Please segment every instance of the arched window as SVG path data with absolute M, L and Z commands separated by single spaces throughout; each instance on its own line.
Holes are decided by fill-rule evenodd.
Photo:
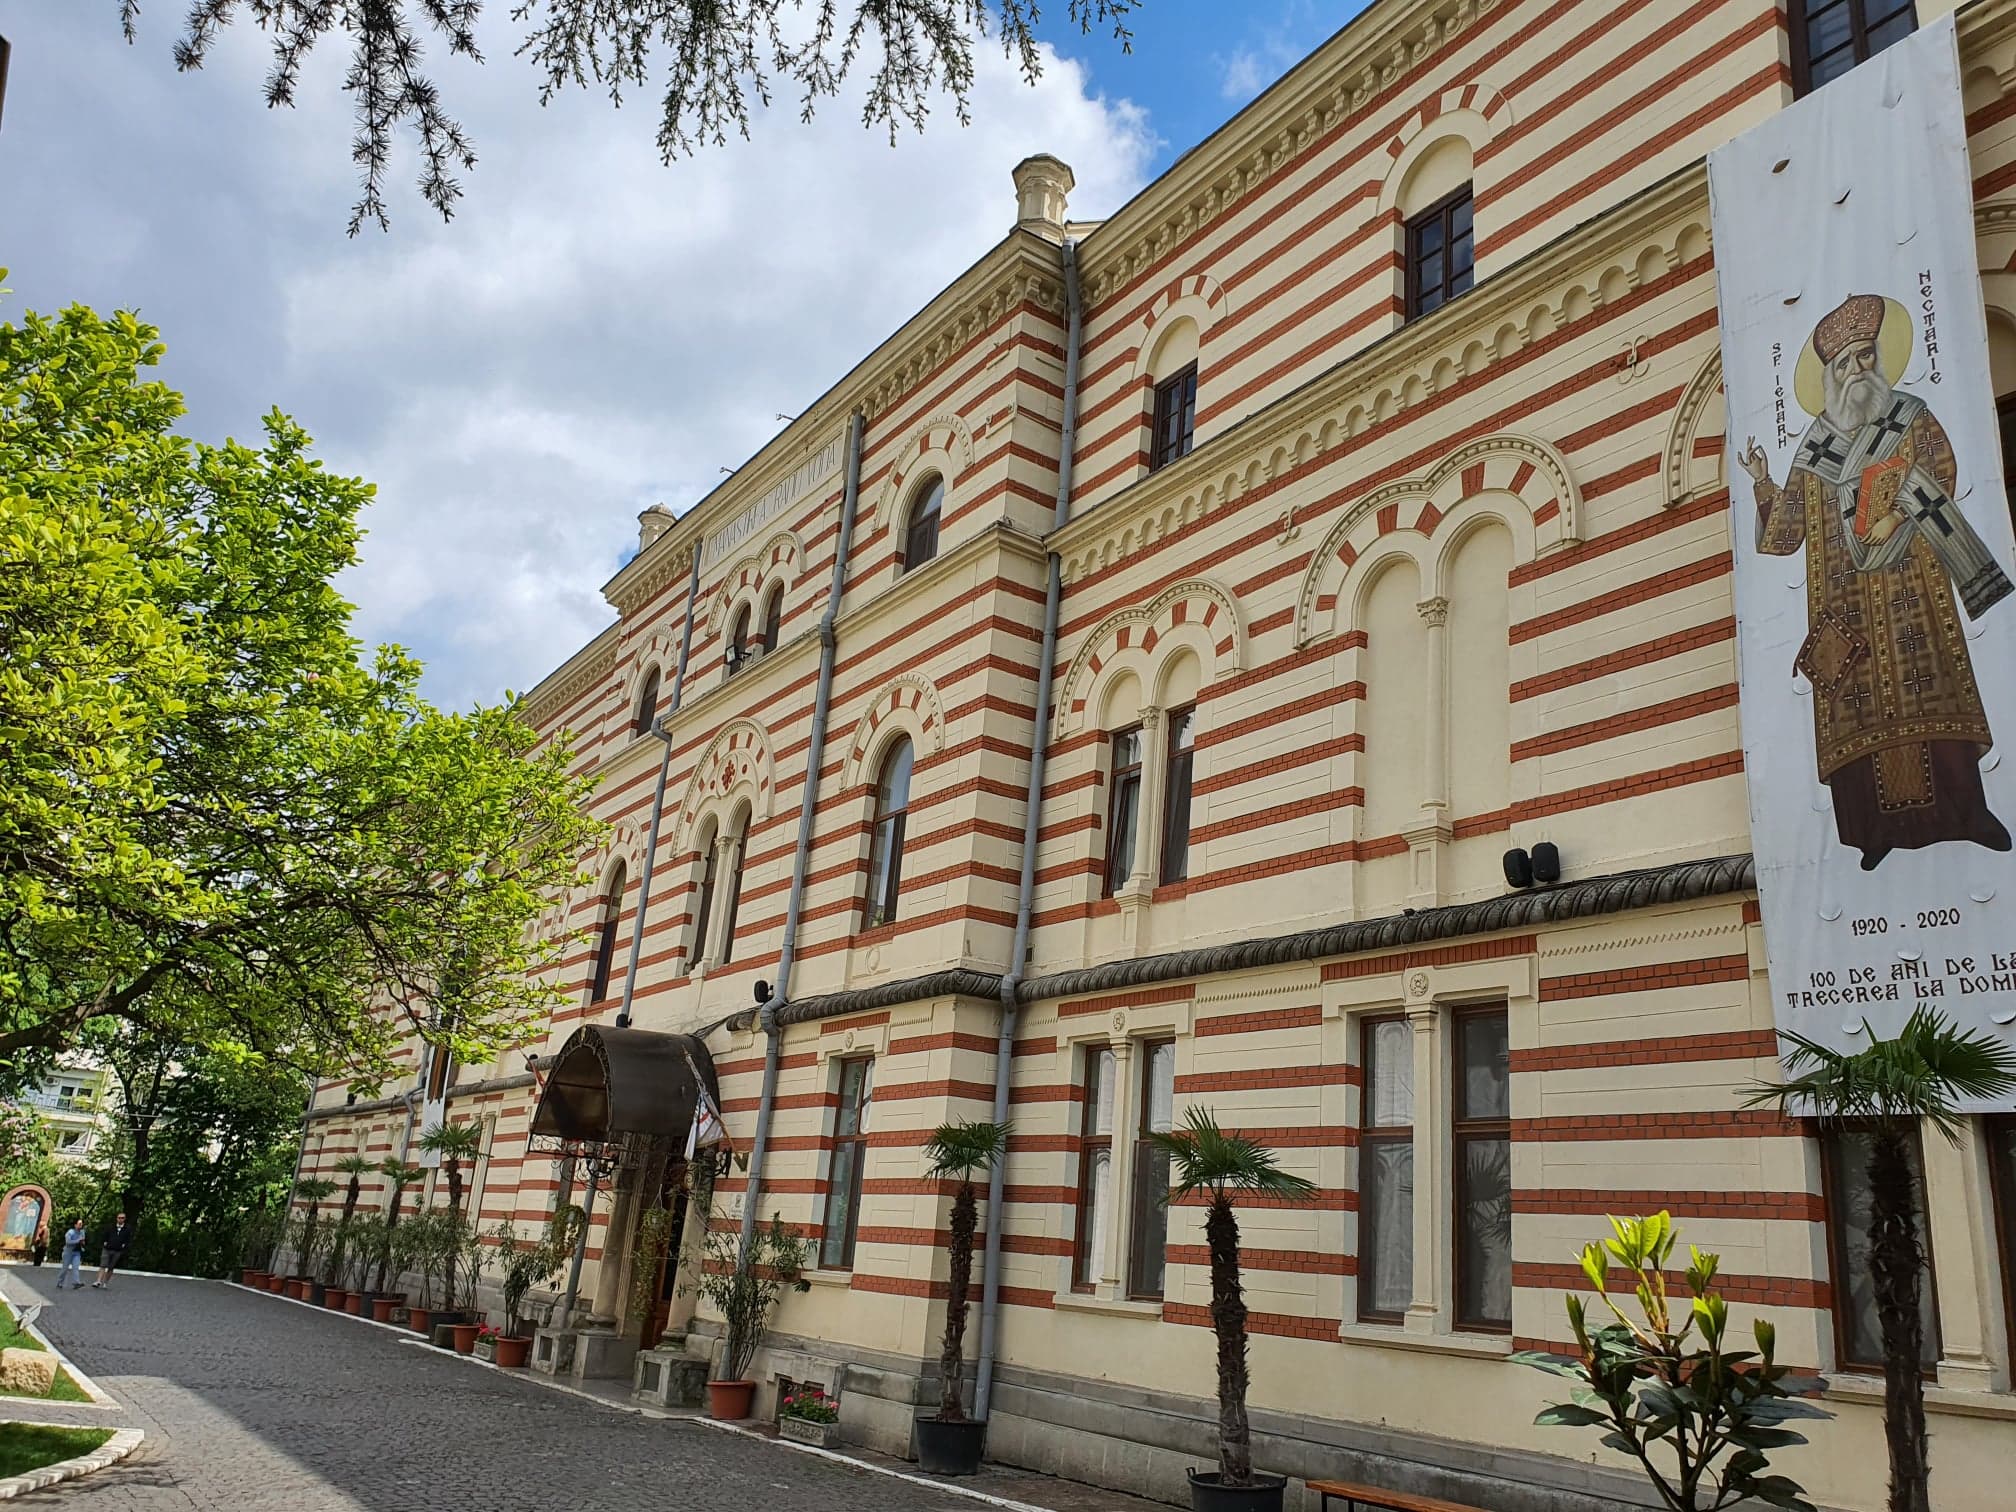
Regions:
M 736 817 L 732 846 L 731 869 L 727 880 L 723 911 L 722 939 L 719 957 L 720 963 L 726 964 L 732 960 L 745 861 L 744 851 L 749 813 L 745 810 Z
M 700 838 L 697 883 L 697 894 L 692 937 L 688 957 L 688 969 L 704 959 L 709 944 L 708 933 L 712 915 L 716 882 L 716 838 L 711 829 Z
M 726 652 L 726 674 L 732 676 L 746 665 L 750 654 L 749 642 L 751 619 L 749 607 L 745 604 L 736 613 L 732 622 L 729 640 Z
M 896 917 L 914 753 L 912 742 L 906 737 L 898 739 L 884 759 L 876 793 L 866 921 L 870 928 L 892 921 Z
M 610 877 L 606 893 L 590 994 L 590 1003 L 602 1002 L 608 997 L 618 925 L 626 879 L 626 868 L 619 861 Z
M 933 476 L 915 493 L 907 516 L 901 565 L 903 572 L 911 571 L 934 558 L 937 553 L 940 518 L 944 494 L 944 486 L 941 478 Z
M 783 585 L 779 583 L 773 586 L 766 598 L 763 615 L 762 648 L 765 653 L 774 652 L 780 644 L 782 629 Z
M 654 666 L 645 677 L 633 718 L 632 729 L 634 733 L 641 734 L 649 732 L 655 720 L 659 698 L 660 670 Z

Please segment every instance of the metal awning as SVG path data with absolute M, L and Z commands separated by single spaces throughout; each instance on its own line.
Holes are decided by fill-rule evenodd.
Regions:
M 533 1152 L 626 1164 L 648 1146 L 682 1148 L 693 1122 L 699 1086 L 719 1106 L 718 1081 L 710 1053 L 698 1037 L 637 1029 L 585 1025 L 575 1031 L 544 1068 L 544 1085 L 531 1125 L 530 1148 Z

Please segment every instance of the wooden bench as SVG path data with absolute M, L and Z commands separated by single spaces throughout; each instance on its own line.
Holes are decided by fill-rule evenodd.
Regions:
M 1333 1500 L 1343 1503 L 1343 1512 L 1480 1512 L 1480 1509 L 1440 1499 L 1349 1482 L 1328 1480 L 1311 1480 L 1306 1483 L 1309 1491 L 1320 1495 L 1323 1512 L 1330 1512 Z

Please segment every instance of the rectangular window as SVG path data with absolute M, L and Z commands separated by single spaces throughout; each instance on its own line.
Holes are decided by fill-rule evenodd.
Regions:
M 1133 870 L 1141 781 L 1142 733 L 1139 726 L 1115 733 L 1110 737 L 1112 760 L 1111 785 L 1107 821 L 1107 845 L 1103 891 L 1109 897 L 1127 881 Z
M 1149 470 L 1156 470 L 1186 455 L 1192 449 L 1197 387 L 1197 367 L 1194 362 L 1156 386 Z
M 1914 32 L 1916 24 L 1914 0 L 1789 0 L 1788 11 L 1795 96 L 1803 96 Z
M 1164 1289 L 1168 1220 L 1169 1157 L 1147 1137 L 1152 1133 L 1168 1133 L 1172 1127 L 1175 1048 L 1173 1040 L 1141 1044 L 1136 1051 L 1141 1063 L 1140 1108 L 1133 1164 L 1133 1196 L 1129 1254 L 1128 1295 L 1136 1299 L 1161 1299 Z
M 443 1097 L 451 1084 L 451 1054 L 444 1048 L 435 1045 L 429 1052 L 426 1101 L 438 1101 Z
M 2009 1332 L 2010 1359 L 2016 1362 L 2016 1115 L 2002 1115 L 1985 1120 L 1983 1125 L 1991 1168 L 1995 1221 L 1995 1240 L 2004 1291 L 2006 1324 Z
M 1870 1257 L 1873 1228 L 1872 1193 L 1867 1170 L 1873 1139 L 1867 1129 L 1850 1128 L 1828 1134 L 1823 1141 L 1825 1195 L 1839 1366 L 1881 1372 L 1884 1353 Z M 1925 1216 L 1922 1155 L 1915 1137 L 1910 1143 L 1914 1214 L 1920 1242 L 1926 1253 L 1925 1277 L 1920 1299 L 1923 1336 L 1922 1364 L 1928 1372 L 1936 1365 L 1939 1351 L 1935 1294 Z
M 857 1058 L 840 1062 L 839 1103 L 823 1225 L 820 1262 L 826 1268 L 849 1269 L 853 1267 L 865 1148 L 872 1097 L 872 1058 Z
M 1164 794 L 1164 816 L 1160 873 L 1161 882 L 1167 884 L 1187 878 L 1190 833 L 1195 710 L 1187 707 L 1167 714 L 1167 745 Z
M 1512 1278 L 1508 1019 L 1504 1009 L 1462 1011 L 1454 1017 L 1453 1159 L 1455 1176 L 1455 1321 L 1459 1328 L 1493 1331 L 1510 1331 Z
M 1411 320 L 1429 313 L 1473 286 L 1472 190 L 1469 184 L 1406 222 L 1406 318 Z
M 1110 1223 L 1113 1121 L 1115 1093 L 1115 1058 L 1110 1048 L 1090 1046 L 1085 1050 L 1077 1217 L 1073 1271 L 1073 1289 L 1090 1292 L 1099 1278 Z
M 728 877 L 726 895 L 723 901 L 723 918 L 719 962 L 724 965 L 732 961 L 738 917 L 740 897 L 743 881 L 745 834 L 736 840 L 734 850 L 734 865 Z
M 1363 1084 L 1359 1163 L 1358 1315 L 1363 1321 L 1400 1322 L 1413 1297 L 1413 1233 L 1414 1091 L 1412 1026 L 1403 1015 L 1364 1019 L 1361 1029 Z

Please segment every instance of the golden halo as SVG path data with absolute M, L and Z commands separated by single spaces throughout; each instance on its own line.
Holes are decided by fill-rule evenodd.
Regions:
M 1885 296 L 1885 310 L 1877 340 L 1880 367 L 1887 382 L 1894 386 L 1900 381 L 1911 356 L 1915 333 L 1911 316 L 1904 305 Z M 1806 414 L 1818 417 L 1824 409 L 1824 389 L 1821 364 L 1810 334 L 1795 364 L 1794 390 L 1797 401 Z

